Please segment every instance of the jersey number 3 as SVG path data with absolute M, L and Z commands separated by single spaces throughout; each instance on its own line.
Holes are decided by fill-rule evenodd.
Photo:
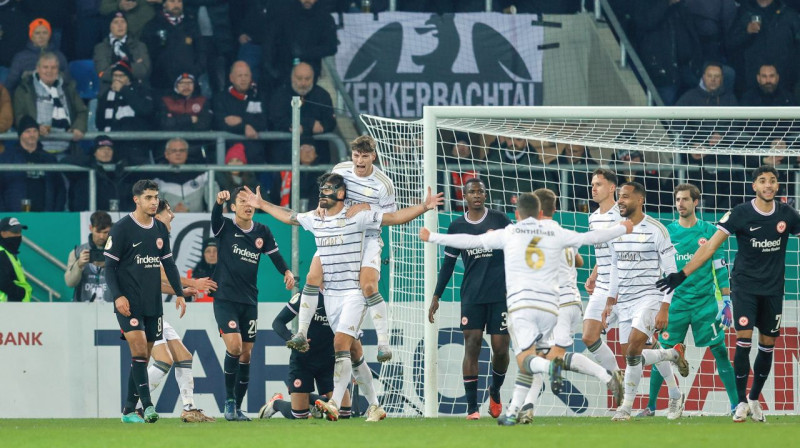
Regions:
M 535 270 L 540 268 L 544 265 L 545 259 L 543 251 L 537 247 L 538 243 L 541 239 L 541 237 L 534 237 L 529 243 L 526 249 L 525 258 L 527 264 L 530 268 Z

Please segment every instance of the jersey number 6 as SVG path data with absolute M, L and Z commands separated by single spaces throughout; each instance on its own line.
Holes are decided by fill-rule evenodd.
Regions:
M 527 264 L 530 268 L 535 270 L 541 268 L 544 264 L 545 260 L 543 251 L 536 246 L 541 239 L 541 237 L 534 237 L 527 246 L 526 251 L 525 259 Z

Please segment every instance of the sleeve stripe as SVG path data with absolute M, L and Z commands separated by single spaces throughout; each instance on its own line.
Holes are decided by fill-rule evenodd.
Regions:
M 267 255 L 277 252 L 279 250 L 276 246 L 276 248 L 266 253 Z
M 121 260 L 117 257 L 107 252 L 104 252 L 104 256 L 106 256 L 113 259 L 117 261 L 119 261 Z
M 449 253 L 445 251 L 444 254 L 449 257 L 456 258 L 458 258 L 458 255 L 454 255 Z
M 728 235 L 731 235 L 731 233 L 725 228 L 719 225 L 717 225 L 716 228 L 722 231 Z
M 161 256 L 161 260 L 162 260 L 172 257 L 173 254 L 170 251 L 170 253 L 162 257 Z
M 286 304 L 286 308 L 288 308 L 292 313 L 296 315 L 298 314 L 297 311 L 296 311 L 288 304 Z

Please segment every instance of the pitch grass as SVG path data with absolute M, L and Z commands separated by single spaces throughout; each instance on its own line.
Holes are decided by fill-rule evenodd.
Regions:
M 486 448 L 547 446 L 583 447 L 594 448 L 606 446 L 623 447 L 654 443 L 658 446 L 693 447 L 737 446 L 745 442 L 762 446 L 792 446 L 800 437 L 800 416 L 769 416 L 766 424 L 747 423 L 735 424 L 728 417 L 706 417 L 684 418 L 677 422 L 669 422 L 663 416 L 622 423 L 614 423 L 605 418 L 537 418 L 531 426 L 499 427 L 494 419 L 486 417 L 478 421 L 468 421 L 458 418 L 422 419 L 388 419 L 379 423 L 367 423 L 361 419 L 333 422 L 319 420 L 291 421 L 282 419 L 258 420 L 248 423 L 220 421 L 208 424 L 186 424 L 177 419 L 164 419 L 154 424 L 125 425 L 114 419 L 14 419 L 0 420 L 0 447 L 224 447 L 297 447 L 316 446 L 333 447 L 362 446 L 415 448 L 420 447 L 482 447 Z

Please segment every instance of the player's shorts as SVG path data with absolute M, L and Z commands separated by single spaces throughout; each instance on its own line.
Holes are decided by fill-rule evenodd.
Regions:
M 252 342 L 256 339 L 257 327 L 258 307 L 254 305 L 224 300 L 215 300 L 213 303 L 214 313 L 220 334 L 240 333 L 243 342 Z
M 318 394 L 323 395 L 333 391 L 333 375 L 335 360 L 334 356 L 327 356 L 322 359 L 318 358 L 314 359 L 309 356 L 292 356 L 289 365 L 289 393 L 313 393 L 315 383 Z
M 374 237 L 365 237 L 363 250 L 361 267 L 362 269 L 366 267 L 374 269 L 380 273 L 381 267 L 381 257 L 383 245 L 382 240 L 379 235 Z
M 556 325 L 553 331 L 553 344 L 560 347 L 565 348 L 572 346 L 574 342 L 575 328 L 581 326 L 582 320 L 582 310 L 580 304 L 575 304 L 559 308 L 559 313 Z
M 666 347 L 673 347 L 679 343 L 683 343 L 686 338 L 688 328 L 691 326 L 695 346 L 702 347 L 712 346 L 724 342 L 725 334 L 716 317 L 718 313 L 718 306 L 713 301 L 693 309 L 675 311 L 670 308 L 667 328 L 660 333 L 659 340 Z
M 558 319 L 557 315 L 550 312 L 544 311 L 534 308 L 521 308 L 508 314 L 509 333 L 511 337 L 514 354 L 518 355 L 524 351 L 534 346 L 539 350 L 549 349 L 553 331 Z
M 650 336 L 655 332 L 655 318 L 661 306 L 661 299 L 642 298 L 631 304 L 616 305 L 618 317 L 619 341 L 622 344 L 628 343 L 631 332 L 634 328 Z
M 484 330 L 488 334 L 508 334 L 508 320 L 507 305 L 504 297 L 503 300 L 491 303 L 469 304 L 461 303 L 461 323 L 460 327 L 462 331 L 467 330 Z
M 737 293 L 731 290 L 731 298 L 733 310 L 734 324 L 736 331 L 747 330 L 752 330 L 754 326 L 759 329 L 761 335 L 772 337 L 778 337 L 780 334 L 780 330 L 783 302 L 784 298 L 782 295 L 768 296 L 755 295 L 747 293 Z
M 360 333 L 360 328 L 367 310 L 366 302 L 363 296 L 359 291 L 353 294 L 338 296 L 325 295 L 325 308 L 331 330 L 335 333 L 343 333 L 358 339 Z
M 118 313 L 115 313 L 119 324 L 123 334 L 132 331 L 144 331 L 147 342 L 154 342 L 162 338 L 163 326 L 163 316 L 133 316 L 125 317 Z
M 154 346 L 162 345 L 169 341 L 174 340 L 179 340 L 181 339 L 177 332 L 169 323 L 162 319 L 163 327 L 163 331 L 162 338 L 154 342 Z
M 583 316 L 583 320 L 591 320 L 602 321 L 602 314 L 607 303 L 608 295 L 608 290 L 596 288 L 589 300 L 584 310 Z M 607 320 L 608 327 L 613 327 L 612 322 L 613 323 L 618 321 L 617 312 L 617 308 L 615 305 L 612 309 L 612 313 Z

